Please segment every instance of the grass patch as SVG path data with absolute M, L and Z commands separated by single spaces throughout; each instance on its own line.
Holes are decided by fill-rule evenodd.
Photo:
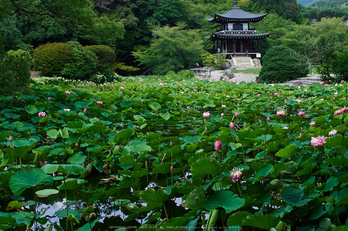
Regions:
M 246 73 L 259 74 L 261 70 L 261 68 L 249 68 L 251 69 L 236 70 L 232 70 L 232 73 Z

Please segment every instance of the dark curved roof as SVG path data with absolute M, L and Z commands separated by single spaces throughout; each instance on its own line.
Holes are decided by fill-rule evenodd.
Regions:
M 266 38 L 270 36 L 271 34 L 272 33 L 258 34 L 227 34 L 215 33 L 211 36 L 211 40 L 222 39 L 252 39 L 257 40 Z
M 262 14 L 252 14 L 242 10 L 237 6 L 235 4 L 229 11 L 224 14 L 215 14 L 214 18 L 205 18 L 210 22 L 217 22 L 215 23 L 227 22 L 246 21 L 257 22 L 263 19 L 267 14 L 268 13 Z

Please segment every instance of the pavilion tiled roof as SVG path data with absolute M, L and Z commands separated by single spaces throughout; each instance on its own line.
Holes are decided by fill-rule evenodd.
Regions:
M 257 22 L 263 19 L 267 14 L 268 13 L 262 14 L 255 14 L 249 13 L 240 9 L 238 6 L 234 5 L 229 11 L 224 14 L 215 14 L 214 18 L 205 18 L 210 22 L 214 22 L 218 23 L 225 22 L 239 22 L 244 21 Z
M 266 38 L 270 36 L 271 34 L 272 33 L 258 34 L 227 34 L 219 33 L 215 33 L 211 36 L 211 40 L 222 39 L 252 39 L 257 40 Z

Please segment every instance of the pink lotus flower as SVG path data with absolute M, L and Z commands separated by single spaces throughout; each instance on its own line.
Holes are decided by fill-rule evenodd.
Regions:
M 38 117 L 46 117 L 46 113 L 44 112 L 39 112 L 38 115 Z
M 171 170 L 172 172 L 174 168 L 172 164 L 170 168 Z
M 209 118 L 210 117 L 210 113 L 209 112 L 205 112 L 201 115 L 203 115 L 203 118 Z
M 84 108 L 83 112 L 86 113 L 87 112 L 87 108 Z
M 9 139 L 10 143 L 11 142 L 13 141 L 13 137 L 10 135 L 8 139 Z
M 326 87 L 330 85 L 326 84 L 324 86 Z
M 69 91 L 65 91 L 66 96 L 67 95 L 70 95 L 72 93 Z
M 329 132 L 329 136 L 330 138 L 336 134 L 337 134 L 337 130 L 335 129 L 333 129 L 333 130 Z
M 260 94 L 255 95 L 258 97 L 259 97 L 262 95 Z
M 344 113 L 344 110 L 340 109 L 342 110 L 339 110 L 335 111 L 334 115 L 339 115 Z
M 318 147 L 319 146 L 323 146 L 326 141 L 324 136 L 319 136 L 317 137 L 312 137 L 311 140 L 311 144 L 313 147 L 314 148 Z
M 324 82 L 320 82 L 320 85 L 324 85 Z
M 75 88 L 74 84 L 72 87 L 73 88 Z
M 226 108 L 226 105 L 222 105 L 222 108 Z
M 70 109 L 65 108 L 62 110 L 67 111 L 68 111 L 69 113 Z
M 219 140 L 217 140 L 214 145 L 214 148 L 216 151 L 222 147 L 222 142 Z
M 75 143 L 75 146 L 78 147 L 78 143 Z
M 267 117 L 267 121 L 269 122 L 270 121 L 270 117 Z
M 279 96 L 279 93 L 274 93 L 274 96 Z
M 314 127 L 315 126 L 315 122 L 314 121 L 310 123 L 310 126 Z
M 48 97 L 49 102 L 51 99 L 51 97 Z
M 301 132 L 299 135 L 299 138 L 302 138 L 303 134 Z
M 125 89 L 122 87 L 121 86 L 119 90 L 121 90 L 121 91 Z
M 235 117 L 238 117 L 239 115 L 237 111 L 235 114 Z
M 231 178 L 233 182 L 237 182 L 241 179 L 242 175 L 242 169 L 234 168 L 231 172 L 230 170 L 231 175 L 230 173 L 230 178 Z
M 103 103 L 102 101 L 97 101 L 96 103 L 100 105 L 104 104 Z
M 169 144 L 170 144 L 170 148 L 171 147 L 173 146 L 173 142 L 171 140 Z
M 233 122 L 230 122 L 229 124 L 230 128 L 233 128 L 235 126 Z
M 221 116 L 224 116 L 224 113 L 221 113 Z
M 285 111 L 278 111 L 277 114 L 277 116 L 285 116 Z
M 300 116 L 304 116 L 306 113 L 301 111 L 301 112 L 298 113 L 299 118 Z
M 196 88 L 195 90 L 194 88 L 193 92 L 197 92 Z

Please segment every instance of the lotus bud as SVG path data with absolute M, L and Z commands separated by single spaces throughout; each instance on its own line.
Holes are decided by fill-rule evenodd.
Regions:
M 171 147 L 173 146 L 173 142 L 171 140 L 169 144 L 170 144 L 170 148 Z
M 13 137 L 10 135 L 8 139 L 9 139 L 10 143 L 11 142 L 13 141 Z
M 217 140 L 214 145 L 214 148 L 216 151 L 222 147 L 222 142 L 219 140 Z
M 267 121 L 269 122 L 270 121 L 270 117 L 267 117 Z

